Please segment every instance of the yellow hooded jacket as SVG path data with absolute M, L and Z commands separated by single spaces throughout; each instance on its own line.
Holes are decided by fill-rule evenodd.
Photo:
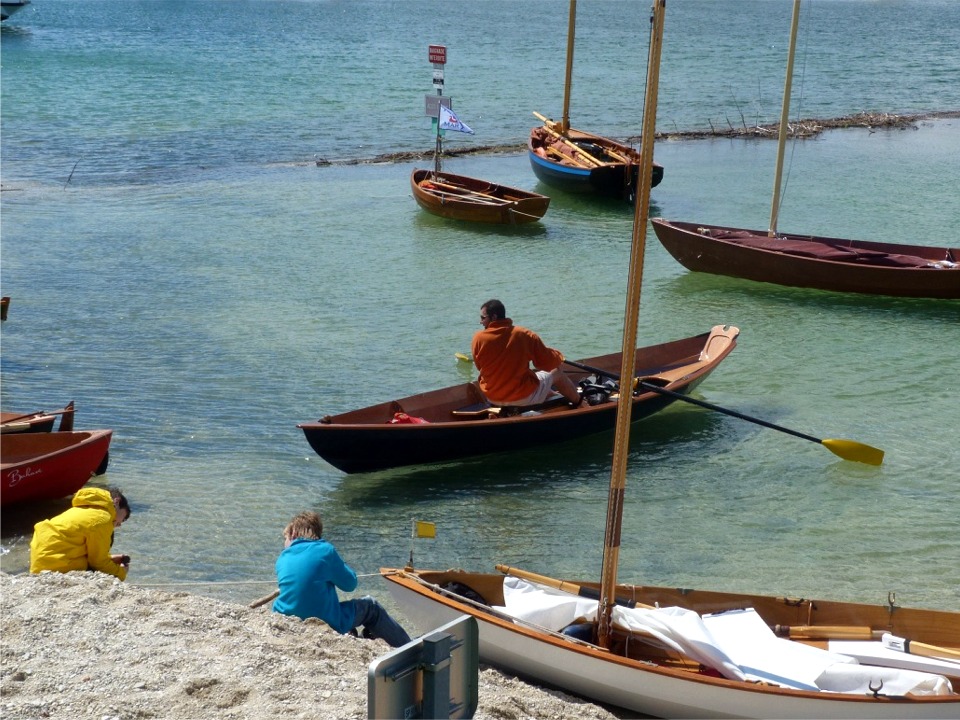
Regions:
M 46 570 L 61 572 L 95 570 L 115 576 L 124 581 L 128 571 L 112 561 L 110 553 L 116 515 L 116 509 L 109 491 L 98 488 L 84 488 L 76 493 L 72 501 L 72 508 L 48 520 L 43 520 L 35 525 L 31 546 L 30 573 L 37 573 Z

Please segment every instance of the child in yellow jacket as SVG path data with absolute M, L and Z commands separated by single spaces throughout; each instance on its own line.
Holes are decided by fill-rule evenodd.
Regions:
M 38 573 L 45 570 L 61 572 L 94 570 L 113 575 L 124 581 L 131 561 L 128 555 L 110 555 L 114 532 L 130 515 L 130 508 L 127 500 L 118 489 L 83 488 L 74 495 L 71 508 L 53 518 L 39 522 L 34 527 L 34 534 L 30 546 L 31 552 L 30 573 Z

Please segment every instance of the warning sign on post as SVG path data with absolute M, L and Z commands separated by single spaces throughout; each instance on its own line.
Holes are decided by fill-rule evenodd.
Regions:
M 446 46 L 438 45 L 430 45 L 428 53 L 429 57 L 429 62 L 442 65 L 446 63 Z

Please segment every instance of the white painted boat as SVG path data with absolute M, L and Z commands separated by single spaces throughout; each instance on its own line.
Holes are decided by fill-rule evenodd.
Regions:
M 703 617 L 752 607 L 768 627 L 784 629 L 797 639 L 777 638 L 766 672 L 752 642 L 744 640 L 753 657 L 745 661 L 735 648 L 726 653 L 751 669 L 744 680 L 725 678 L 714 668 L 704 671 L 701 661 L 671 647 L 653 645 L 648 634 L 616 625 L 609 650 L 564 635 L 540 623 L 525 621 L 506 609 L 503 586 L 506 575 L 426 570 L 382 569 L 396 604 L 421 632 L 427 632 L 465 614 L 475 617 L 479 623 L 480 661 L 529 679 L 601 702 L 656 717 L 828 718 L 960 718 L 960 696 L 949 690 L 960 685 L 960 613 L 899 607 L 890 602 L 875 605 L 624 585 L 617 586 L 618 603 L 627 598 L 646 604 L 690 609 Z M 846 640 L 857 640 L 859 663 L 848 663 L 839 670 L 858 673 L 858 685 L 867 688 L 846 693 L 784 686 L 808 684 L 803 675 L 812 671 L 808 654 L 822 653 L 828 662 L 838 653 L 827 649 L 831 636 Z M 909 638 L 920 647 L 936 646 L 943 656 L 936 658 L 901 652 L 896 656 L 900 671 L 884 661 L 879 633 Z M 597 594 L 599 584 L 566 582 L 572 602 Z M 918 682 L 917 692 L 924 692 L 923 682 L 944 694 L 897 694 L 905 682 Z M 504 567 L 514 576 L 523 572 Z

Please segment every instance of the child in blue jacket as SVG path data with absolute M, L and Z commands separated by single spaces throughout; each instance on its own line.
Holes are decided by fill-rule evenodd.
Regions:
M 354 591 L 358 584 L 356 572 L 343 561 L 332 544 L 322 538 L 322 520 L 317 513 L 308 511 L 297 514 L 284 530 L 285 546 L 275 564 L 280 594 L 273 604 L 273 611 L 306 619 L 310 617 L 318 618 L 343 635 L 363 626 L 363 637 L 382 639 L 393 647 L 401 647 L 412 640 L 406 632 L 374 598 L 368 596 L 344 601 L 339 600 L 337 588 L 346 592 Z

